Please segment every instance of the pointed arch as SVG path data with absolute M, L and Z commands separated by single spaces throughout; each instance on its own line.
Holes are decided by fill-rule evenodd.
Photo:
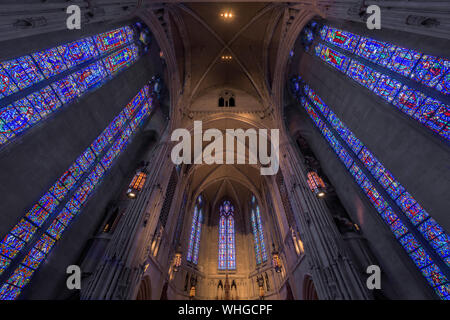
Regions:
M 267 261 L 268 260 L 265 243 L 263 226 L 261 217 L 260 208 L 257 202 L 255 195 L 252 195 L 250 203 L 250 214 L 252 230 L 254 238 L 254 247 L 255 251 L 256 263 L 258 265 Z
M 197 198 L 195 203 L 192 222 L 187 257 L 187 261 L 197 265 L 198 262 L 199 250 L 201 234 L 201 228 L 203 220 L 203 211 L 204 201 L 201 193 Z
M 234 206 L 230 200 L 224 200 L 219 209 L 219 229 L 218 252 L 218 270 L 236 270 L 236 261 L 235 238 L 235 231 L 234 210 Z

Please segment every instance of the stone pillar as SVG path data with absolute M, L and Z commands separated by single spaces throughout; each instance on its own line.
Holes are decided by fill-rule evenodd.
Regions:
M 347 251 L 344 242 L 335 225 L 328 209 L 307 187 L 304 164 L 301 160 L 299 152 L 290 140 L 280 144 L 280 167 L 282 167 L 286 185 L 291 195 L 290 199 L 296 221 L 300 231 L 300 236 L 304 244 L 305 254 L 310 267 L 312 276 L 320 299 L 369 299 L 370 296 L 353 264 Z

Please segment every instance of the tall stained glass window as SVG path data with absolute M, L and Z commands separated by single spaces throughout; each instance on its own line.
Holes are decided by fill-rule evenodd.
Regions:
M 203 219 L 203 204 L 204 200 L 200 194 L 197 198 L 196 203 L 194 209 L 190 236 L 189 240 L 189 244 L 187 256 L 187 261 L 197 264 L 198 260 L 199 247 L 201 234 L 201 227 Z
M 0 61 L 0 146 L 5 144 L 46 118 L 60 107 L 80 97 L 87 92 L 104 84 L 121 71 L 133 64 L 140 57 L 139 48 L 136 44 L 134 38 L 135 33 L 131 27 L 126 26 L 94 36 L 86 38 L 7 61 Z M 24 89 L 33 92 L 25 97 Z M 42 81 L 49 78 L 50 83 Z M 8 97 L 7 102 L 1 100 Z
M 267 261 L 267 254 L 265 245 L 263 227 L 260 213 L 260 209 L 257 203 L 256 196 L 252 195 L 250 206 L 251 210 L 251 221 L 252 231 L 254 238 L 254 244 L 256 260 L 257 265 Z
M 74 218 L 81 213 L 82 209 L 115 161 L 120 154 L 124 151 L 133 135 L 142 124 L 151 114 L 151 98 L 148 93 L 149 88 L 147 84 L 133 99 L 112 121 L 99 136 L 73 163 L 68 169 L 41 197 L 27 212 L 21 219 L 0 242 L 0 275 L 6 280 L 0 284 L 0 300 L 13 300 L 17 298 L 23 289 L 31 280 L 34 273 L 46 259 Z
M 235 238 L 234 215 L 234 207 L 229 200 L 225 200 L 219 209 L 219 216 L 220 214 L 219 223 L 219 231 L 218 254 L 218 266 L 219 270 L 236 270 L 235 249 Z
M 318 43 L 314 50 L 316 56 L 390 103 L 398 109 L 445 139 L 450 141 L 450 106 L 440 100 L 439 93 L 431 93 L 431 97 L 426 95 L 419 90 L 413 89 L 404 84 L 408 78 L 412 79 L 423 85 L 433 88 L 444 94 L 449 94 L 450 78 L 450 60 L 426 55 L 415 51 L 384 42 L 367 38 L 326 26 L 321 29 L 321 39 L 327 43 Z M 363 60 L 367 60 L 377 65 L 376 70 L 368 65 Z M 348 52 L 360 57 L 358 61 L 350 56 Z M 392 70 L 394 75 L 388 75 Z M 329 43 L 335 47 L 328 47 Z
M 324 137 L 348 170 L 381 217 L 390 228 L 394 236 L 399 242 L 441 299 L 449 300 L 449 282 L 445 272 L 450 264 L 449 235 L 421 206 L 396 179 L 393 175 L 350 130 L 308 85 L 303 84 L 303 94 L 299 89 L 295 89 L 300 102 Z M 407 99 L 403 98 L 402 103 L 407 104 Z M 391 198 L 393 202 L 388 203 L 387 198 Z M 300 88 L 300 84 L 294 88 Z M 415 92 L 410 92 L 411 96 Z

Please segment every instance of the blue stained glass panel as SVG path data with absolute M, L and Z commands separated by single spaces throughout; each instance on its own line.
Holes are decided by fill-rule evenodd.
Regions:
M 84 173 L 84 171 L 77 163 L 73 163 L 68 170 L 73 178 L 76 180 L 78 180 L 80 176 Z
M 50 213 L 54 211 L 54 210 L 59 204 L 59 203 L 53 195 L 50 194 L 52 193 L 46 192 L 48 193 L 44 194 L 38 202 L 38 204 L 48 212 Z
M 449 93 L 450 95 L 450 70 L 447 71 L 447 72 L 442 78 L 436 86 L 436 89 L 441 92 L 448 95 Z
M 103 53 L 107 52 L 111 50 L 119 47 L 126 43 L 131 41 L 133 37 L 133 30 L 129 27 L 123 27 L 117 29 L 100 34 L 93 37 L 98 49 Z
M 29 241 L 37 229 L 37 227 L 33 225 L 29 222 L 24 219 L 21 219 L 19 223 L 11 230 L 11 234 L 24 241 L 27 242 Z
M 423 102 L 424 102 L 427 97 L 421 92 L 410 88 L 405 85 L 392 103 L 402 111 L 410 116 L 412 116 Z
M 98 156 L 101 154 L 108 143 L 108 138 L 112 136 L 109 134 L 101 134 L 91 145 L 92 150 L 94 151 L 97 156 Z
M 382 74 L 379 79 L 378 82 L 374 88 L 374 93 L 375 93 L 383 98 L 389 102 L 391 102 L 399 91 L 402 85 L 400 82 L 386 75 Z
M 405 191 L 404 187 L 400 185 L 397 181 L 393 181 L 389 186 L 385 188 L 385 189 L 390 196 L 393 200 L 397 199 L 397 197 Z
M 78 97 L 80 94 L 75 81 L 73 79 L 71 75 L 70 75 L 63 78 L 52 83 L 51 85 L 63 103 L 67 103 Z
M 44 78 L 37 69 L 30 57 L 25 56 L 14 60 L 6 61 L 2 62 L 1 64 L 10 77 L 20 89 L 26 88 L 44 79 Z
M 21 289 L 19 288 L 5 283 L 0 289 L 0 300 L 15 300 L 20 293 L 21 293 Z
M 48 254 L 53 246 L 55 242 L 56 241 L 49 236 L 45 234 L 41 236 L 41 237 L 36 243 L 34 246 L 34 248 L 41 251 L 45 254 Z
M 435 290 L 438 294 L 443 300 L 450 300 L 450 283 L 449 283 L 439 286 L 436 287 Z
M 65 225 L 62 223 L 57 219 L 55 219 L 49 227 L 46 232 L 55 239 L 58 240 L 59 240 L 61 236 L 65 229 Z
M 403 247 L 404 247 L 407 252 L 411 252 L 411 251 L 415 250 L 420 247 L 420 243 L 418 241 L 412 234 L 409 233 L 399 239 L 399 241 Z
M 46 219 L 48 217 L 49 213 L 37 204 L 36 204 L 26 213 L 26 217 L 38 226 L 41 226 Z
M 439 81 L 450 67 L 450 61 L 446 59 L 439 58 L 427 55 L 423 55 L 414 69 L 410 76 L 413 79 L 421 83 L 430 87 L 434 87 Z
M 11 261 L 9 258 L 2 256 L 0 256 L 0 275 L 6 270 L 9 265 Z
M 25 98 L 24 98 L 14 102 L 14 106 L 18 112 L 22 115 L 22 121 L 26 123 L 26 127 L 24 124 L 24 128 L 30 127 L 41 120 L 41 118 L 39 114 L 34 108 L 30 102 Z
M 450 237 L 448 234 L 444 233 L 434 237 L 433 239 L 429 240 L 429 243 L 434 249 L 445 248 L 445 249 L 447 253 L 450 247 Z M 441 252 L 443 251 L 441 250 L 440 252 L 438 249 L 438 253 Z
M 92 181 L 93 185 L 97 185 L 103 176 L 105 172 L 101 164 L 98 164 L 94 169 L 89 175 L 88 178 Z
M 398 220 L 398 217 L 396 213 L 395 214 L 391 207 L 387 207 L 384 212 L 380 214 L 384 221 L 389 225 L 393 224 L 394 222 Z
M 68 66 L 70 68 L 97 56 L 98 56 L 98 52 L 92 39 L 93 38 L 86 38 L 76 41 L 72 42 L 66 45 L 62 45 L 57 48 L 59 52 Z
M 21 249 L 25 246 L 25 242 L 10 234 L 7 234 L 3 240 L 0 244 L 0 254 L 9 258 L 14 258 Z
M 408 254 L 417 266 L 418 268 L 422 268 L 432 263 L 432 260 L 422 247 Z
M 79 211 L 81 206 L 75 198 L 71 198 L 67 203 L 65 207 L 68 211 L 74 213 L 72 214 L 77 214 Z
M 131 46 L 123 48 L 104 58 L 103 61 L 108 71 L 111 75 L 114 74 L 128 66 L 135 61 L 138 56 L 138 49 L 136 45 L 131 45 Z
M 198 217 L 198 208 L 196 205 L 194 209 L 192 224 L 191 225 L 191 230 L 189 240 L 188 250 L 187 261 L 192 261 L 192 257 L 194 245 L 196 230 L 197 221 Z
M 353 79 L 362 85 L 371 90 L 373 89 L 377 81 L 381 74 L 378 72 L 354 60 L 352 60 L 346 74 Z
M 32 54 L 34 59 L 39 65 L 46 78 L 48 78 L 58 74 L 68 69 L 59 53 L 56 47 L 51 49 L 45 50 Z
M 87 148 L 84 152 L 76 161 L 77 163 L 83 170 L 84 171 L 88 170 L 91 165 L 95 162 L 95 155 L 90 148 Z
M 96 86 L 102 83 L 102 82 L 108 75 L 102 63 L 98 61 L 76 72 L 72 76 L 75 82 L 78 86 L 79 92 L 83 92 Z
M 428 119 L 425 124 L 427 127 L 436 132 L 439 132 L 449 123 L 450 119 L 450 106 L 442 103 L 440 103 L 434 113 L 429 116 L 427 116 Z
M 329 29 L 328 26 L 324 25 L 320 30 L 320 36 L 322 40 L 325 40 L 328 30 Z
M 87 199 L 89 195 L 83 186 L 80 186 L 73 196 L 76 201 L 81 205 L 85 204 L 84 203 Z
M 405 234 L 408 230 L 403 223 L 399 220 L 396 221 L 390 225 L 390 227 L 396 238 L 399 238 Z
M 61 185 L 62 185 L 68 190 L 70 190 L 72 188 L 76 181 L 72 175 L 71 174 L 69 170 L 67 170 L 61 177 L 58 181 Z
M 405 191 L 405 192 L 398 197 L 395 201 L 400 208 L 405 212 L 413 205 L 416 203 L 416 202 L 409 193 Z
M 368 38 L 362 37 L 355 53 L 356 54 L 368 60 L 378 64 L 384 67 L 388 64 L 392 53 L 392 45 L 383 42 Z
M 340 53 L 321 44 L 318 44 L 315 49 L 316 55 L 320 57 L 321 59 L 334 67 L 339 70 L 343 72 L 345 72 L 350 62 L 350 58 Z
M 436 286 L 441 285 L 447 282 L 448 280 L 442 273 L 440 269 L 434 264 L 431 265 L 421 270 L 421 271 L 427 280 L 432 286 Z
M 324 40 L 343 49 L 353 52 L 360 38 L 360 36 L 349 32 L 333 28 L 329 28 L 329 30 Z
M 420 58 L 421 57 L 421 53 L 406 48 L 396 47 L 395 51 L 392 55 L 390 61 L 386 67 L 390 69 L 399 73 L 404 76 L 408 76 L 411 72 Z
M 27 284 L 31 278 L 34 272 L 35 271 L 31 269 L 24 266 L 19 266 L 7 281 L 9 284 L 14 285 L 21 288 Z
M 2 133 L 8 134 L 8 129 L 15 133 L 19 133 L 27 129 L 29 125 L 26 117 L 19 112 L 13 105 L 9 105 L 0 109 L 0 119 L 4 124 L 2 129 Z
M 19 90 L 15 83 L 14 82 L 9 76 L 2 68 L 0 64 L 0 99 L 4 97 L 8 96 L 18 91 Z
M 112 163 L 114 160 L 116 155 L 113 149 L 110 149 L 103 158 L 102 157 L 101 163 L 106 170 L 107 170 L 111 167 Z
M 434 238 L 439 235 L 444 233 L 444 231 L 440 225 L 432 218 L 430 218 L 421 224 L 420 224 L 418 228 L 421 233 L 423 234 L 426 239 L 430 240 Z
M 417 203 L 416 203 L 410 207 L 405 213 L 406 215 L 409 219 L 414 225 L 417 225 L 427 218 L 428 218 L 428 215 L 422 207 Z
M 22 264 L 29 268 L 36 270 L 45 257 L 44 253 L 34 248 L 33 247 L 24 259 L 23 258 Z
M 35 92 L 27 96 L 27 98 L 30 102 L 34 109 L 39 115 L 43 119 L 45 118 L 55 110 L 61 106 L 60 102 L 49 86 L 37 92 Z
M 62 222 L 65 226 L 68 226 L 70 222 L 73 218 L 75 213 L 70 210 L 66 207 L 58 214 L 57 219 Z

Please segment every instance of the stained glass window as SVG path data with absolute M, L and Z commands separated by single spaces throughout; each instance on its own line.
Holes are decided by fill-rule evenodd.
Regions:
M 394 236 L 409 254 L 411 258 L 427 279 L 441 298 L 445 298 L 439 286 L 449 281 L 448 280 L 425 249 L 419 243 L 427 241 L 434 249 L 445 248 L 447 250 L 435 251 L 442 259 L 447 257 L 449 238 L 444 229 L 433 219 L 429 215 L 381 163 L 366 147 L 362 146 L 359 152 L 355 152 L 362 164 L 372 175 L 382 188 L 374 185 L 354 161 L 350 167 L 346 162 L 346 158 L 341 156 L 343 149 L 331 136 L 335 135 L 327 128 L 327 123 L 322 121 L 315 112 L 314 107 L 304 98 L 299 100 L 313 121 L 341 159 L 382 218 L 389 226 Z M 340 137 L 352 148 L 347 139 L 349 131 L 338 130 L 345 126 L 331 110 L 323 107 L 324 102 L 316 97 L 315 93 L 309 86 L 305 86 L 304 90 L 318 110 L 327 110 L 328 119 Z M 388 203 L 380 191 L 383 187 L 398 207 L 398 212 L 402 212 L 405 218 L 411 222 L 423 236 L 424 240 L 418 241 L 410 232 L 408 227 Z M 316 104 L 318 100 L 321 104 Z M 435 281 L 432 279 L 440 279 Z
M 18 91 L 19 90 L 15 83 L 14 82 L 2 67 L 0 65 L 0 98 L 2 98 L 10 95 Z
M 192 220 L 191 231 L 189 239 L 189 244 L 188 248 L 187 261 L 197 264 L 198 262 L 198 257 L 199 249 L 201 234 L 201 229 L 203 218 L 203 205 L 204 203 L 202 195 L 198 195 L 194 208 L 193 218 Z
M 254 239 L 254 244 L 256 260 L 257 265 L 267 261 L 267 255 L 264 238 L 264 234 L 262 222 L 261 218 L 260 209 L 257 203 L 256 197 L 253 194 L 250 203 L 251 216 L 251 221 L 252 231 Z
M 92 38 L 85 38 L 68 44 L 60 46 L 57 48 L 62 57 L 68 66 L 70 68 L 97 56 L 99 54 L 95 46 L 95 44 Z
M 122 49 L 108 56 L 103 60 L 106 67 L 110 74 L 113 74 L 124 68 L 128 66 L 135 61 L 138 55 L 138 47 L 135 45 L 130 45 L 130 46 Z
M 99 86 L 111 78 L 109 74 L 114 74 L 132 64 L 139 57 L 139 49 L 134 43 L 113 53 L 111 50 L 128 44 L 133 41 L 134 33 L 130 27 L 123 27 L 100 35 L 86 38 L 7 61 L 0 62 L 0 99 L 13 94 L 34 85 L 38 86 L 44 79 L 54 77 L 86 62 L 94 61 L 89 65 L 76 69 L 70 74 L 55 80 L 49 86 L 38 89 L 26 97 L 14 102 L 0 110 L 0 145 L 4 144 L 45 118 L 64 104 L 71 102 L 89 90 Z M 102 49 L 100 53 L 96 47 L 101 43 Z
M 218 266 L 219 270 L 232 270 L 236 269 L 235 250 L 235 237 L 234 214 L 234 207 L 229 200 L 225 200 L 222 204 L 219 209 L 219 226 L 218 257 Z
M 128 42 L 133 41 L 133 31 L 129 26 L 117 29 L 94 36 L 94 39 L 98 49 L 103 52 L 106 52 L 119 47 Z
M 343 72 L 345 72 L 350 62 L 350 58 L 324 45 L 320 44 L 318 44 L 315 49 L 316 55 L 320 57 L 321 59 L 334 67 L 339 70 Z
M 68 66 L 64 62 L 57 48 L 52 48 L 40 52 L 34 53 L 32 55 L 34 59 L 39 65 L 46 78 L 56 75 L 66 70 Z
M 324 40 L 341 48 L 347 50 L 351 52 L 353 52 L 357 45 L 359 40 L 360 36 L 352 33 L 333 28 L 329 28 Z
M 69 224 L 80 211 L 101 180 L 106 170 L 110 168 L 114 159 L 126 146 L 129 139 L 135 130 L 126 125 L 125 107 L 122 112 L 120 118 L 114 122 L 118 129 L 116 139 L 108 151 L 112 155 L 107 166 L 102 165 L 103 161 L 97 158 L 93 150 L 89 147 L 84 151 L 54 185 L 49 189 L 13 228 L 0 243 L 0 273 L 4 272 L 11 264 L 11 259 L 15 258 L 19 252 L 26 248 L 26 242 L 31 243 L 32 247 L 7 281 L 0 289 L 0 299 L 15 299 L 20 293 L 20 288 L 28 283 L 34 273 L 56 243 L 61 237 Z M 44 225 L 51 215 L 52 220 L 45 233 L 36 239 L 36 231 Z M 199 242 L 201 225 L 197 224 L 196 242 Z M 68 200 L 67 193 L 76 186 L 78 188 Z M 137 114 L 130 114 L 130 121 L 134 121 Z M 194 249 L 194 258 L 198 253 L 198 244 Z M 140 121 L 150 114 L 146 112 Z
M 40 72 L 34 62 L 30 56 L 24 56 L 13 60 L 1 62 L 2 67 L 7 73 L 10 77 L 21 90 L 41 81 L 45 78 Z
M 401 111 L 419 121 L 425 126 L 445 139 L 450 140 L 450 106 L 432 97 L 427 96 L 418 90 L 411 89 L 400 81 L 382 72 L 374 70 L 366 65 L 320 43 L 315 48 L 316 55 L 368 89 L 394 105 Z M 355 54 L 381 66 L 391 70 L 402 76 L 411 78 L 422 84 L 436 89 L 446 94 L 450 94 L 450 60 L 422 54 L 419 52 L 368 38 L 362 36 L 355 50 Z M 346 32 L 346 36 L 339 36 L 343 31 L 330 27 L 323 27 L 322 39 L 328 42 L 350 51 L 350 40 L 358 35 Z

